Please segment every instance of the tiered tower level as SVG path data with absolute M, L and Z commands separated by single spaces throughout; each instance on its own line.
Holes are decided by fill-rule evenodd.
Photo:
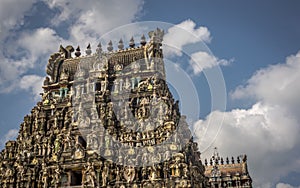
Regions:
M 180 116 L 178 101 L 174 101 L 172 95 L 167 86 L 163 58 L 162 45 L 163 31 L 158 29 L 149 33 L 149 42 L 142 36 L 140 45 L 136 47 L 133 38 L 130 40 L 129 47 L 125 49 L 121 39 L 117 50 L 113 50 L 112 42 L 108 43 L 107 51 L 103 51 L 100 43 L 93 54 L 90 45 L 85 50 L 86 55 L 82 57 L 79 46 L 75 51 L 72 46 L 60 47 L 59 52 L 52 54 L 49 60 L 46 71 L 49 76 L 45 78 L 43 88 L 42 99 L 23 120 L 16 141 L 8 141 L 0 154 L 0 188 L 7 188 L 86 187 L 205 187 L 207 182 L 204 176 L 204 166 L 201 162 L 197 145 L 193 140 L 184 116 Z

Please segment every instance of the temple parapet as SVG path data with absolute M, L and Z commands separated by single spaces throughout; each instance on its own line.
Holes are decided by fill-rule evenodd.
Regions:
M 162 61 L 163 55 L 161 47 L 162 45 L 162 40 L 164 33 L 162 30 L 158 29 L 157 30 L 149 32 L 150 41 L 147 43 L 144 35 L 141 37 L 140 46 L 136 46 L 132 37 L 128 45 L 128 48 L 124 48 L 124 44 L 121 38 L 118 44 L 118 49 L 114 50 L 113 45 L 111 40 L 107 46 L 107 51 L 103 51 L 101 43 L 99 43 L 94 53 L 90 44 L 87 47 L 85 51 L 85 55 L 82 55 L 81 50 L 79 46 L 74 51 L 74 47 L 70 46 L 64 47 L 62 45 L 59 47 L 59 51 L 51 55 L 48 61 L 46 72 L 50 78 L 46 78 L 45 85 L 54 84 L 60 82 L 62 79 L 62 75 L 70 81 L 72 81 L 76 72 L 80 71 L 78 65 L 82 62 L 81 64 L 92 62 L 87 65 L 80 65 L 85 67 L 81 67 L 89 70 L 93 69 L 97 69 L 98 64 L 108 63 L 104 69 L 110 71 L 110 73 L 123 71 L 121 70 L 135 62 L 142 64 L 141 70 L 146 71 L 146 70 L 151 71 L 158 70 L 156 69 L 160 68 L 163 75 L 165 74 L 163 63 Z
M 249 187 L 248 188 L 252 187 L 252 180 L 249 174 L 247 164 L 247 157 L 246 155 L 242 155 L 235 158 L 234 157 L 228 158 L 229 157 L 224 158 L 219 156 L 219 154 L 215 147 L 215 149 L 214 153 L 210 159 L 205 159 L 204 163 L 205 167 L 205 176 L 209 178 L 209 183 L 211 187 L 246 187 L 244 188 Z

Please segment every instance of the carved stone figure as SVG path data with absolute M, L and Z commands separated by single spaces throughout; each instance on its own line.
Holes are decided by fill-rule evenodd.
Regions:
M 108 163 L 105 163 L 103 167 L 102 174 L 102 186 L 105 186 L 107 182 L 109 172 Z
M 86 184 L 91 185 L 94 187 L 95 187 L 96 183 L 95 184 L 96 178 L 96 173 L 94 168 L 94 164 L 90 162 L 88 162 L 87 165 L 85 172 L 86 176 L 86 181 L 85 179 Z
M 57 137 L 54 142 L 54 151 L 57 155 L 60 151 L 61 149 L 61 142 L 60 137 Z
M 135 171 L 134 167 L 130 166 L 126 167 L 125 166 L 124 173 L 124 178 L 126 179 L 127 183 L 130 183 L 134 180 L 135 176 Z

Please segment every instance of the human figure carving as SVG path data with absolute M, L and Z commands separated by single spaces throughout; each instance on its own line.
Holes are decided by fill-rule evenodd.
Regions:
M 107 182 L 108 175 L 109 171 L 108 165 L 106 162 L 103 167 L 102 174 L 102 186 L 106 186 Z
M 88 162 L 87 165 L 85 172 L 86 174 L 86 179 L 85 183 L 93 186 L 94 187 L 95 187 L 96 173 L 95 174 L 94 164 L 90 162 Z
M 126 178 L 127 183 L 130 183 L 134 180 L 135 176 L 135 171 L 134 167 L 130 166 L 129 167 L 125 167 L 124 174 L 125 180 Z

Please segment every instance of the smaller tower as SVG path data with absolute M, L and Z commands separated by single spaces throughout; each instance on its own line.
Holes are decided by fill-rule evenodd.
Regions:
M 234 157 L 231 158 L 231 162 L 230 164 L 229 159 L 227 156 L 225 163 L 223 157 L 220 157 L 216 146 L 214 149 L 214 151 L 212 156 L 209 160 L 205 159 L 205 175 L 209 180 L 209 187 L 229 187 L 233 188 L 238 187 L 252 188 L 252 180 L 248 172 L 247 165 L 247 156 L 245 155 L 238 156 L 235 161 Z

